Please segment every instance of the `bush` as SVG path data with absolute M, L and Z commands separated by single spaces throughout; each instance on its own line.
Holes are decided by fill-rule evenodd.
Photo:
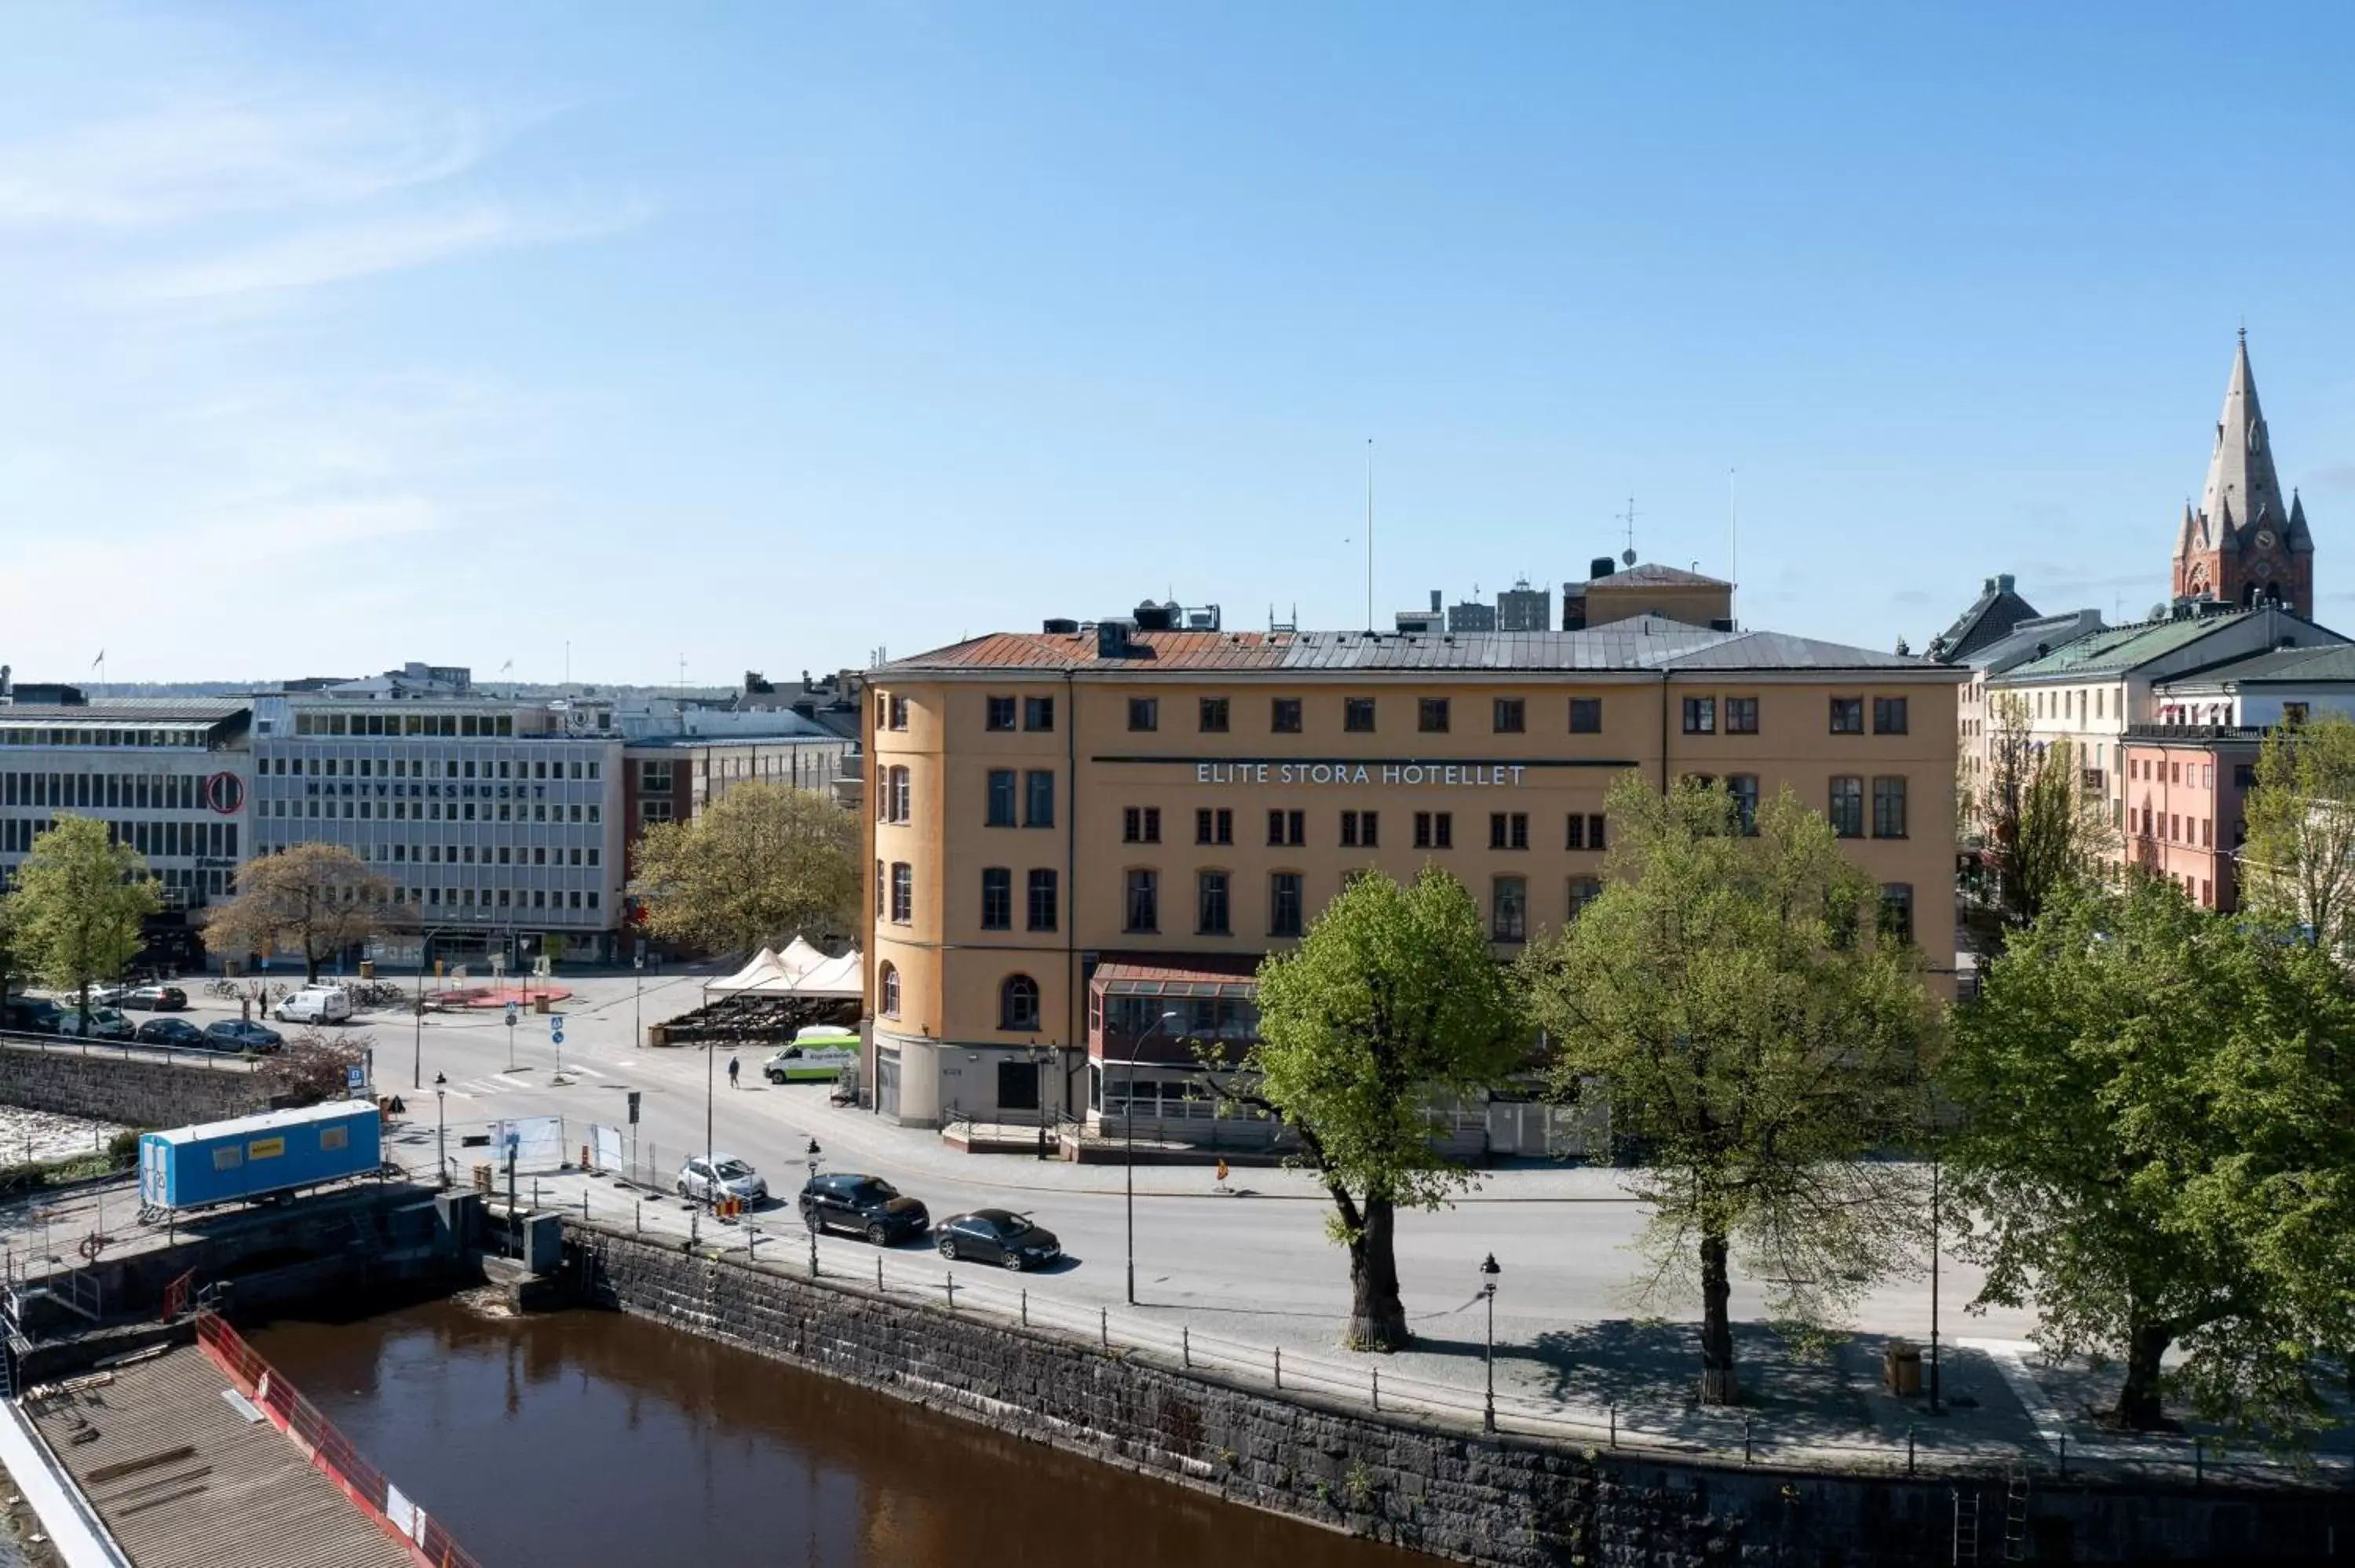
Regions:
M 259 1075 L 269 1084 L 274 1099 L 289 1106 L 307 1106 L 346 1097 L 349 1068 L 365 1064 L 373 1042 L 370 1035 L 327 1034 L 314 1026 L 291 1038 L 281 1052 L 263 1058 Z

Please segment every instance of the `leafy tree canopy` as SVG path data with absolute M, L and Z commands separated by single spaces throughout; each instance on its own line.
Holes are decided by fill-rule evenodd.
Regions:
M 92 818 L 65 815 L 49 831 L 36 837 L 31 850 L 17 869 L 15 890 L 7 895 L 0 919 L 16 960 L 50 987 L 80 992 L 82 1012 L 87 1012 L 87 991 L 92 982 L 114 978 L 136 956 L 143 943 L 142 922 L 163 906 L 142 857 L 128 845 L 111 842 L 105 824 Z
M 753 948 L 806 932 L 822 940 L 849 932 L 859 905 L 858 829 L 853 813 L 815 792 L 762 779 L 738 783 L 686 821 L 648 824 L 636 848 L 632 892 L 644 906 L 645 929 L 663 940 L 713 951 Z
M 230 957 L 291 952 L 302 956 L 307 980 L 315 980 L 323 962 L 366 941 L 408 926 L 405 911 L 392 902 L 392 885 L 348 849 L 337 844 L 313 842 L 294 844 L 279 853 L 259 855 L 239 867 L 233 897 L 209 913 L 202 935 L 210 951 Z

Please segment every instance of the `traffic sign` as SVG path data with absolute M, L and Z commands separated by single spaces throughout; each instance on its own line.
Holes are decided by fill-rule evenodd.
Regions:
M 641 1091 L 634 1089 L 627 1092 L 628 1124 L 636 1126 L 640 1120 L 640 1102 Z
M 551 1041 L 553 1044 L 559 1045 L 563 1043 L 564 1035 L 562 1029 L 556 1029 L 551 1031 Z
M 559 1013 L 551 1013 L 548 1015 L 549 1019 L 549 1027 L 552 1033 L 560 1033 L 564 1027 L 565 1020 L 565 1015 Z
M 518 1022 L 519 1007 L 517 1002 L 511 1001 L 505 1004 L 505 1023 L 511 1028 Z

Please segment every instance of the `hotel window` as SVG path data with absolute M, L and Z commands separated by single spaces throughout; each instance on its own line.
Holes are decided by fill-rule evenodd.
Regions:
M 1230 701 L 1223 697 L 1207 697 L 1199 699 L 1199 725 L 1200 733 L 1227 733 L 1230 726 Z
M 1492 938 L 1500 942 L 1518 942 L 1526 939 L 1526 880 L 1518 876 L 1499 876 L 1492 884 Z
M 1873 836 L 1877 838 L 1906 838 L 1906 779 L 1901 777 L 1881 777 L 1873 779 Z
M 1125 874 L 1125 930 L 1134 933 L 1150 933 L 1157 931 L 1157 873 L 1149 869 L 1131 869 Z
M 1271 733 L 1298 734 L 1303 731 L 1303 705 L 1300 698 L 1278 697 L 1271 700 Z
M 1054 699 L 1050 696 L 1029 696 L 1023 699 L 1024 726 L 1025 731 L 1051 732 L 1054 728 Z
M 1863 734 L 1863 700 L 1859 697 L 1836 697 L 1829 698 L 1829 731 L 1834 734 Z
M 1011 769 L 990 769 L 987 775 L 987 788 L 986 825 L 995 827 L 1012 827 L 1016 825 L 1016 771 Z
M 1040 1026 L 1039 990 L 1036 981 L 1027 975 L 1017 974 L 1008 977 L 1001 985 L 999 1029 L 1006 1031 L 1037 1031 Z
M 1572 878 L 1568 885 L 1566 909 L 1569 919 L 1576 920 L 1587 906 L 1602 895 L 1603 885 L 1599 879 L 1589 877 Z
M 1342 847 L 1378 848 L 1378 812 L 1346 810 L 1341 813 L 1340 843 Z
M 1526 699 L 1517 698 L 1498 698 L 1494 700 L 1494 715 L 1493 727 L 1496 733 L 1506 734 L 1524 733 L 1526 729 Z
M 892 964 L 886 962 L 879 966 L 879 987 L 880 1001 L 880 1011 L 884 1016 L 897 1018 L 900 1009 L 900 982 L 899 971 Z
M 1413 847 L 1420 849 L 1452 849 L 1452 812 L 1417 811 L 1413 819 Z
M 1272 846 L 1298 845 L 1305 843 L 1305 810 L 1270 810 L 1268 813 L 1268 843 Z
M 1863 812 L 1863 782 L 1859 777 L 1840 776 L 1831 779 L 1829 789 L 1829 818 L 1837 836 L 1846 838 L 1862 837 L 1864 833 Z
M 1372 733 L 1375 729 L 1375 700 L 1370 697 L 1345 697 L 1344 724 L 1345 731 L 1350 733 Z
M 982 874 L 983 889 L 981 927 L 989 930 L 1004 930 L 1011 927 L 1011 871 L 1007 868 L 992 867 L 984 869 Z
M 1757 832 L 1756 819 L 1759 795 L 1759 780 L 1756 775 L 1736 774 L 1728 777 L 1726 782 L 1733 805 L 1741 834 L 1753 837 Z
M 1567 819 L 1566 848 L 1570 850 L 1603 851 L 1607 847 L 1606 817 L 1602 813 L 1570 813 Z
M 1741 734 L 1754 735 L 1759 733 L 1758 701 L 1755 697 L 1729 696 L 1724 699 L 1724 732 L 1728 734 Z
M 1231 845 L 1233 842 L 1232 810 L 1229 809 L 1197 809 L 1197 844 L 1211 844 Z
M 904 731 L 908 728 L 909 707 L 908 700 L 902 695 L 892 694 L 888 698 L 888 728 L 896 731 Z
M 1450 705 L 1448 698 L 1421 698 L 1418 705 L 1418 730 L 1423 733 L 1446 733 L 1450 726 Z
M 1203 871 L 1198 874 L 1198 935 L 1230 935 L 1229 910 L 1230 874 L 1223 871 Z
M 995 732 L 1011 732 L 1017 728 L 1017 699 L 1011 695 L 990 695 L 986 698 L 986 729 Z
M 1051 932 L 1057 928 L 1059 921 L 1059 874 L 1054 869 L 1032 869 L 1028 875 L 1028 929 L 1036 932 Z
M 1683 733 L 1706 735 L 1715 733 L 1716 722 L 1715 699 L 1710 697 L 1686 697 L 1682 701 Z
M 1569 699 L 1569 730 L 1574 734 L 1600 733 L 1602 729 L 1602 698 L 1573 698 Z
M 1878 930 L 1882 937 L 1901 944 L 1911 944 L 1913 939 L 1913 889 L 1910 884 L 1889 884 L 1881 885 Z
M 909 863 L 893 863 L 890 868 L 890 919 L 893 923 L 909 924 L 912 917 L 912 868 Z
M 1299 873 L 1277 872 L 1270 875 L 1270 937 L 1288 938 L 1300 936 L 1303 931 L 1303 879 Z
M 1130 698 L 1128 702 L 1128 729 L 1132 732 L 1156 732 L 1158 726 L 1158 701 L 1154 698 Z
M 1525 850 L 1529 847 L 1528 817 L 1526 813 L 1492 813 L 1490 820 L 1490 849 L 1500 849 Z
M 1054 825 L 1056 775 L 1050 770 L 1028 770 L 1026 776 L 1026 808 L 1025 827 L 1046 828 Z
M 911 770 L 905 767 L 895 767 L 890 772 L 890 789 L 891 800 L 891 821 L 904 824 L 911 821 Z
M 1131 807 L 1124 809 L 1124 842 L 1160 842 L 1160 811 L 1158 808 L 1143 808 Z
M 1877 735 L 1902 735 L 1908 733 L 1908 699 L 1902 696 L 1893 697 L 1877 696 L 1873 699 L 1873 732 Z

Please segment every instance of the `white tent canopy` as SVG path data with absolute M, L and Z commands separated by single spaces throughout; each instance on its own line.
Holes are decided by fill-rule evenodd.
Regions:
M 792 977 L 786 973 L 779 954 L 772 948 L 763 948 L 740 970 L 726 979 L 711 981 L 706 989 L 714 992 L 743 992 L 766 993 L 791 984 Z
M 841 998 L 857 999 L 864 994 L 861 952 L 855 947 L 840 958 L 829 958 L 798 934 L 782 953 L 765 947 L 736 974 L 709 983 L 706 990 L 715 994 L 739 994 L 809 999 Z

